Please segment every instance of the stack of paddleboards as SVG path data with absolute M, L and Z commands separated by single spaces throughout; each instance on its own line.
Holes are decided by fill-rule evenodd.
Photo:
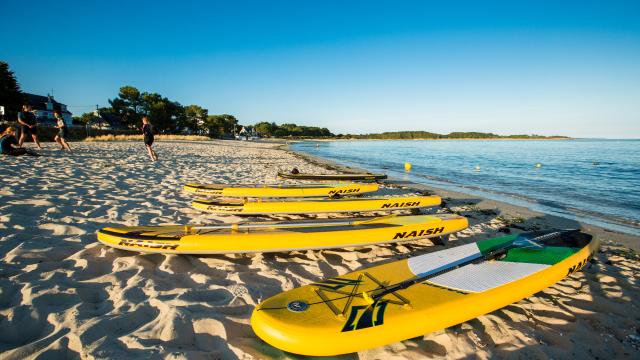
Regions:
M 300 355 L 340 355 L 411 338 L 460 323 L 500 308 L 542 290 L 583 267 L 596 250 L 599 243 L 589 235 L 573 229 L 519 234 L 479 241 L 372 267 L 283 292 L 265 300 L 254 309 L 250 322 L 257 336 L 277 348 Z M 352 247 L 441 237 L 468 228 L 467 218 L 455 215 L 400 215 L 392 213 L 381 217 L 284 221 L 242 222 L 233 224 L 109 227 L 98 231 L 98 241 L 115 248 L 143 252 L 178 254 L 213 254 L 271 252 Z M 353 197 L 378 190 L 379 184 L 346 182 L 285 185 L 211 185 L 189 184 L 184 187 L 186 191 L 210 198 L 194 200 L 193 207 L 220 214 L 255 215 L 385 211 L 409 209 L 439 205 L 441 200 L 436 196 L 380 197 Z M 329 175 L 280 173 L 281 177 L 298 180 L 373 181 L 387 177 L 381 174 L 359 174 Z
M 286 221 L 252 222 L 210 226 L 188 225 L 127 227 L 109 227 L 98 231 L 98 239 L 105 244 L 118 248 L 143 252 L 186 254 L 208 254 L 270 252 L 349 247 L 440 237 L 465 229 L 468 225 L 466 218 L 455 215 L 391 215 L 380 217 Z M 200 195 L 208 195 L 210 199 L 198 199 L 193 202 L 195 208 L 220 214 L 249 215 L 301 214 L 405 210 L 440 205 L 441 199 L 437 196 L 375 197 L 362 198 L 350 196 L 377 191 L 380 185 L 373 183 L 340 183 L 336 184 L 318 183 L 301 185 L 217 185 L 187 184 L 183 190 Z
M 183 189 L 188 192 L 213 197 L 215 199 L 197 199 L 192 202 L 192 206 L 198 209 L 218 214 L 251 215 L 297 214 L 386 211 L 413 209 L 440 205 L 441 201 L 439 196 L 383 197 L 352 197 L 376 191 L 380 188 L 377 183 L 325 183 L 286 185 L 211 185 L 187 184 Z M 315 174 L 286 174 L 301 180 L 340 180 L 377 179 L 386 178 L 386 175 L 375 174 L 316 175 Z M 285 176 L 282 172 L 278 176 Z

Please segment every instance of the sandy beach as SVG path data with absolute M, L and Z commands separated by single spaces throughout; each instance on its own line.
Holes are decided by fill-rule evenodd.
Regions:
M 96 230 L 111 225 L 207 224 L 236 222 L 247 218 L 206 214 L 190 207 L 191 196 L 181 190 L 184 183 L 275 183 L 277 171 L 296 167 L 302 172 L 337 172 L 345 169 L 320 159 L 313 159 L 281 149 L 281 144 L 231 141 L 160 141 L 155 145 L 161 161 L 149 163 L 142 142 L 70 143 L 75 152 L 69 154 L 54 149 L 54 144 L 46 143 L 43 157 L 3 157 L 0 191 L 0 359 L 65 358 L 263 359 L 268 358 L 300 358 L 271 347 L 255 336 L 249 323 L 253 307 L 264 299 L 282 291 L 377 264 L 443 249 L 427 240 L 354 248 L 265 254 L 198 256 L 142 254 L 109 248 L 96 241 Z M 434 193 L 443 197 L 443 206 L 423 211 L 431 213 L 456 213 L 469 217 L 470 228 L 450 237 L 449 247 L 510 233 L 553 227 L 570 228 L 580 227 L 602 240 L 601 250 L 586 269 L 531 297 L 468 322 L 416 338 L 340 357 L 346 359 L 493 358 L 640 358 L 640 327 L 639 238 L 469 195 L 424 187 L 393 178 L 382 188 L 381 195 Z M 279 216 L 272 219 L 299 219 L 303 216 Z M 319 217 L 343 217 L 348 215 L 328 214 Z M 250 217 L 254 221 L 268 218 Z

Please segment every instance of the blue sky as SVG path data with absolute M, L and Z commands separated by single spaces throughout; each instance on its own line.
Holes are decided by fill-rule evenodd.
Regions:
M 3 0 L 3 17 L 0 33 L 0 60 L 9 62 L 24 91 L 45 94 L 51 91 L 77 115 L 116 96 L 119 86 L 132 85 L 143 91 L 157 92 L 185 105 L 198 104 L 214 113 L 232 113 L 244 124 L 261 121 L 290 122 L 327 127 L 335 132 L 361 133 L 400 130 L 421 130 L 445 133 L 453 131 L 488 131 L 504 134 L 522 133 L 559 134 L 583 137 L 640 138 L 640 1 L 576 1 L 488 2 L 466 1 L 439 2 L 421 1 L 197 1 L 185 2 L 141 1 L 67 1 L 63 3 Z

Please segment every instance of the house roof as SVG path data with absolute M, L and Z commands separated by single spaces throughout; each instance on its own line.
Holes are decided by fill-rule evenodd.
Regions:
M 28 93 L 24 93 L 26 99 L 29 105 L 31 105 L 35 110 L 39 110 L 46 111 L 47 109 L 47 104 L 50 100 L 53 104 L 54 110 L 58 110 L 65 114 L 72 114 L 67 110 L 62 111 L 62 107 L 67 105 L 57 102 L 52 96 L 44 96 L 33 94 Z
M 122 127 L 123 125 L 121 119 L 115 114 L 103 111 L 98 112 L 100 120 L 94 122 L 96 123 L 107 122 L 110 126 L 115 127 Z

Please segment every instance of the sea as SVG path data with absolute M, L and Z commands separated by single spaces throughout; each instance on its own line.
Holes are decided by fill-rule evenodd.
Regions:
M 293 150 L 325 158 L 344 165 L 355 166 L 373 172 L 383 172 L 392 177 L 523 206 L 544 213 L 563 217 L 634 235 L 640 236 L 640 140 L 570 139 L 566 140 L 402 140 L 312 141 L 296 143 L 289 146 Z M 405 162 L 412 165 L 410 172 L 404 170 Z

